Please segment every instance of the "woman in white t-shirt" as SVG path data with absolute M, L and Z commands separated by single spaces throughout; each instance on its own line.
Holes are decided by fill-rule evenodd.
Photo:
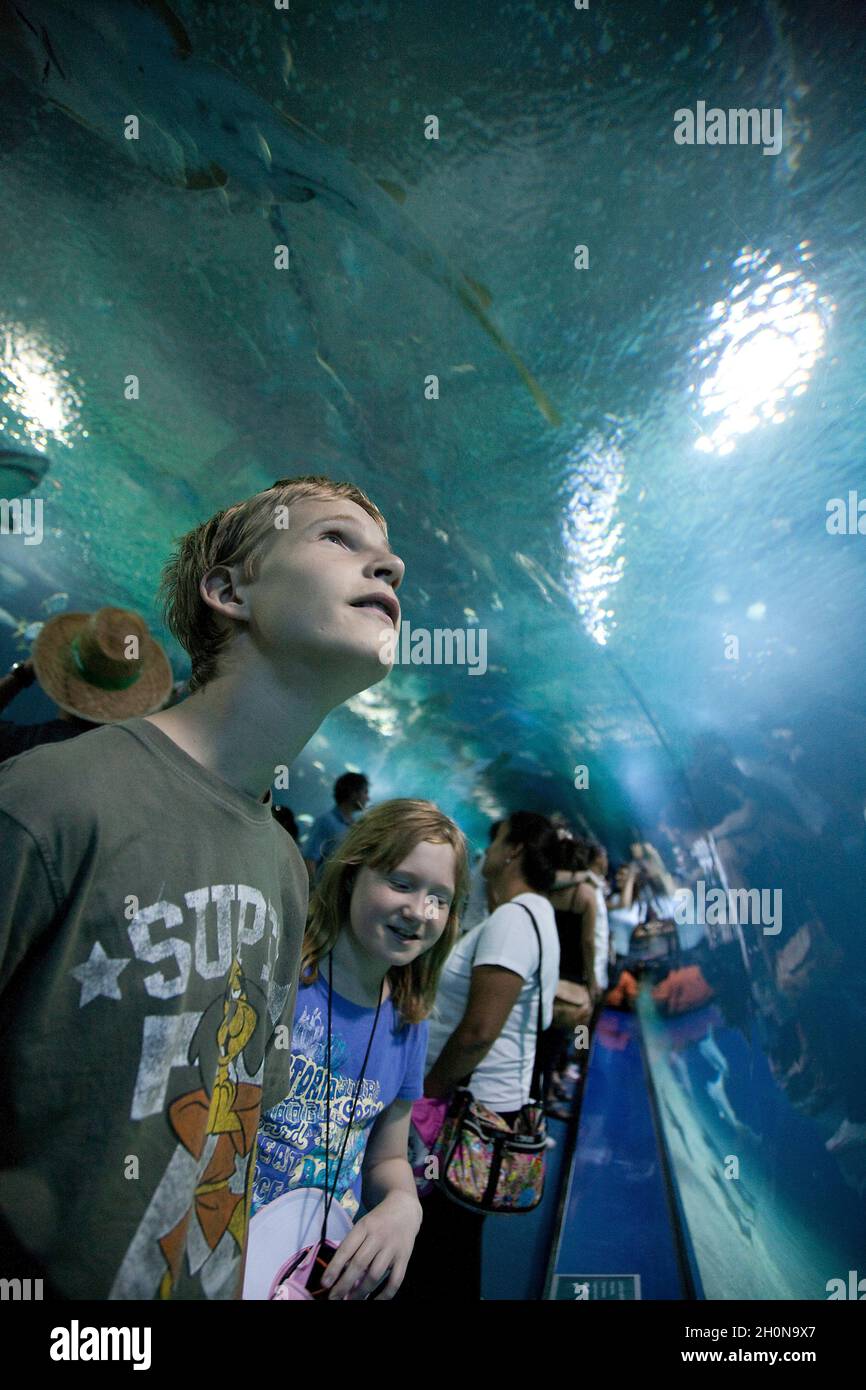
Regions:
M 635 852 L 641 855 L 617 871 L 617 892 L 613 897 L 609 912 L 610 932 L 615 957 L 622 958 L 629 956 L 632 933 L 637 926 L 646 921 L 650 907 L 659 920 L 671 919 L 678 921 L 677 899 L 682 890 L 677 888 L 673 878 L 665 869 L 658 853 L 652 845 L 634 845 Z M 685 949 L 697 943 L 705 933 L 703 929 L 692 923 L 677 928 L 680 946 Z
M 475 1099 L 512 1122 L 530 1095 L 536 1044 L 539 986 L 541 990 L 543 1028 L 550 1026 L 559 972 L 559 942 L 553 909 L 547 895 L 553 883 L 558 836 L 547 818 L 530 812 L 515 812 L 500 824 L 484 860 L 484 874 L 494 911 L 458 941 L 444 966 L 429 1027 L 425 1097 L 446 1098 L 466 1078 Z M 437 1187 L 423 1203 L 425 1217 L 399 1298 L 469 1301 L 481 1299 L 481 1238 L 484 1216 L 452 1203 Z M 536 921 L 541 943 L 541 960 L 530 912 Z

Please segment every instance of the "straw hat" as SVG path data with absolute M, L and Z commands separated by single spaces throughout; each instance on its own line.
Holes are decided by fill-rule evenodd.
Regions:
M 31 652 L 35 674 L 43 690 L 62 709 L 94 723 L 110 723 L 155 712 L 164 704 L 173 687 L 172 667 L 160 645 L 150 635 L 144 620 L 135 612 L 116 607 L 103 607 L 93 614 L 67 612 L 48 619 L 35 641 Z

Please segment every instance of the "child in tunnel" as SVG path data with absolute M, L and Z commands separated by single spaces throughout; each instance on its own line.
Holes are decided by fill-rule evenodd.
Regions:
M 25 751 L 0 766 L 0 827 L 4 871 L 0 903 L 0 997 L 3 1003 L 0 1090 L 5 1120 L 0 1140 L 0 1234 L 5 1276 L 42 1278 L 46 1298 L 235 1298 L 240 1294 L 259 1113 L 287 1096 L 292 1055 L 276 1043 L 293 1018 L 309 883 L 298 848 L 272 816 L 270 786 L 287 770 L 332 708 L 387 676 L 380 635 L 399 624 L 397 589 L 405 568 L 390 546 L 385 518 L 354 485 L 314 476 L 286 479 L 220 511 L 182 537 L 164 572 L 162 594 L 166 623 L 191 658 L 190 697 L 171 708 L 110 723 L 66 741 Z
M 291 1046 L 291 1081 L 284 1098 L 263 1115 L 258 1138 L 245 1292 L 247 1298 L 312 1296 L 285 1288 L 284 1276 L 294 1274 L 293 1256 L 317 1242 L 324 1230 L 338 1247 L 321 1279 L 321 1297 L 364 1299 L 386 1281 L 377 1297 L 391 1298 L 402 1282 L 422 1215 L 406 1150 L 412 1103 L 422 1095 L 427 1036 L 426 1016 L 435 998 L 440 973 L 458 933 L 458 908 L 468 888 L 468 852 L 460 829 L 428 801 L 397 799 L 380 804 L 354 824 L 326 864 L 311 904 Z M 351 1226 L 362 1198 L 368 1211 Z

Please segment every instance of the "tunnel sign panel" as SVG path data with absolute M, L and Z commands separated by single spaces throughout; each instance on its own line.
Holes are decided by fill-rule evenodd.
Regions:
M 603 1275 L 557 1274 L 554 1280 L 551 1296 L 553 1301 L 641 1300 L 640 1274 Z

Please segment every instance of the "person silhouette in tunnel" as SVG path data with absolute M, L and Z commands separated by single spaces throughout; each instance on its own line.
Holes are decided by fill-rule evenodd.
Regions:
M 516 811 L 501 822 L 483 861 L 492 913 L 460 939 L 445 964 L 430 1025 L 424 1093 L 429 1099 L 444 1099 L 467 1080 L 475 1099 L 512 1126 L 530 1097 L 535 1057 L 537 1010 L 541 995 L 543 1030 L 550 1026 L 560 967 L 560 950 L 554 914 L 548 895 L 553 886 L 559 838 L 549 819 L 532 812 Z M 481 1297 L 483 1213 L 463 1209 L 436 1187 L 424 1200 L 424 1219 L 399 1298 L 429 1301 L 478 1301 Z M 539 937 L 535 933 L 530 914 L 536 919 Z
M 574 1066 L 567 1077 L 573 1039 L 577 1026 L 589 1026 L 595 1006 L 608 985 L 609 929 L 604 889 L 607 860 L 606 850 L 597 841 L 583 837 L 559 836 L 556 881 L 549 895 L 554 909 L 560 945 L 560 976 L 555 997 L 553 1021 L 543 1040 L 546 1110 L 557 1119 L 570 1118 L 573 1083 L 579 1079 Z
M 304 859 L 312 883 L 317 879 L 324 863 L 344 839 L 357 814 L 364 810 L 369 800 L 369 781 L 363 773 L 347 772 L 336 779 L 333 790 L 334 806 L 317 818 L 310 830 L 304 845 Z
M 191 657 L 190 696 L 179 704 L 24 753 L 0 766 L 0 834 L 4 847 L 4 880 L 0 900 L 0 984 L 5 1030 L 0 1089 L 5 1116 L 0 1153 L 0 1230 L 6 1275 L 43 1278 L 46 1293 L 68 1298 L 234 1298 L 241 1289 L 258 1115 L 288 1094 L 291 1053 L 276 1030 L 291 1030 L 309 883 L 298 847 L 272 816 L 270 786 L 291 764 L 331 709 L 389 674 L 381 656 L 383 627 L 399 627 L 398 587 L 405 567 L 390 545 L 385 518 L 354 485 L 312 476 L 283 480 L 211 517 L 181 538 L 164 571 L 161 596 L 166 624 Z

